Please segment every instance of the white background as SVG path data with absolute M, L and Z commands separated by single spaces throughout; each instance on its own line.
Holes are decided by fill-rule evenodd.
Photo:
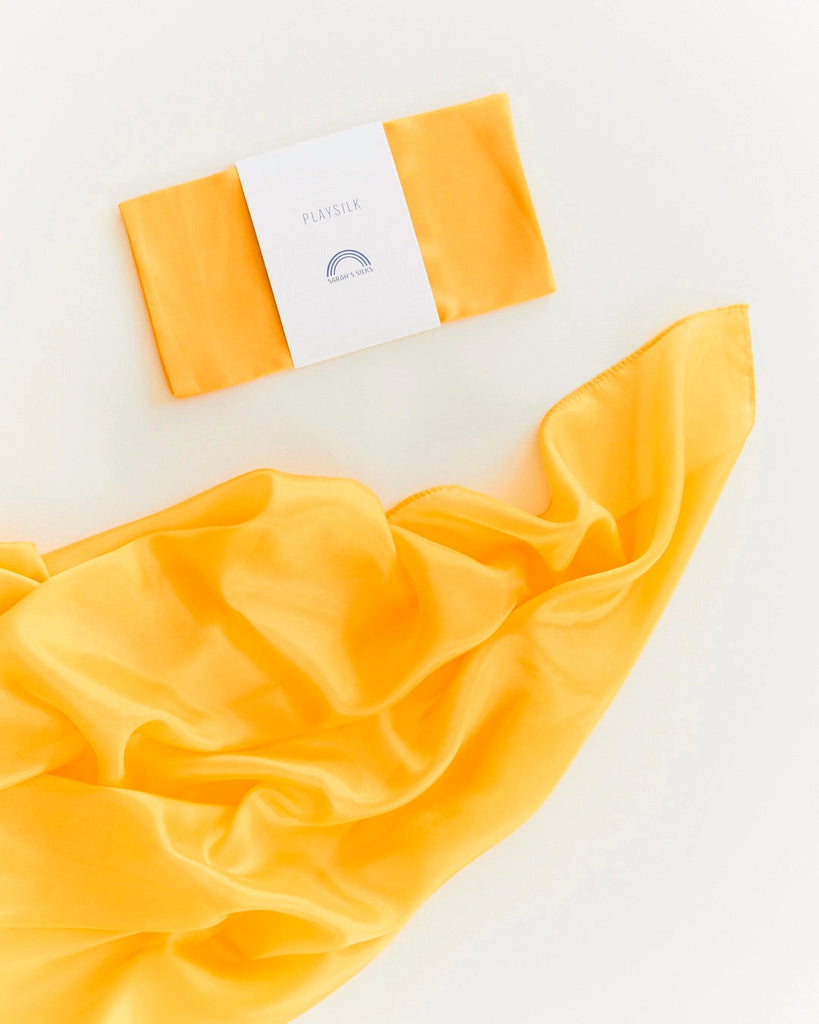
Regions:
M 758 377 L 758 423 L 667 613 L 623 690 L 547 804 L 528 824 L 440 890 L 378 961 L 303 1018 L 307 1024 L 702 1024 L 799 1024 L 819 1020 L 817 773 L 817 328 L 813 305 L 819 263 L 817 14 L 811 2 L 736 0 L 491 3 L 485 0 L 225 2 L 4 1 L 0 41 L 0 535 L 49 548 L 147 512 L 257 465 L 362 478 L 388 503 L 429 484 L 457 481 L 539 510 L 545 491 L 536 463 L 535 427 L 550 403 L 681 315 L 719 303 L 750 302 Z M 356 355 L 198 399 L 173 400 L 166 390 L 116 204 L 122 199 L 226 167 L 242 156 L 368 121 L 397 117 L 499 90 L 509 90 L 524 163 L 555 271 L 557 294 Z

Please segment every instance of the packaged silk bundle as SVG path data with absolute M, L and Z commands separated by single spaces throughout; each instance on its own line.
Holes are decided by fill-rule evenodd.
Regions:
M 518 153 L 507 95 L 497 94 L 461 104 L 351 130 L 252 158 L 218 173 L 121 203 L 121 207 L 155 338 L 170 389 L 178 397 L 208 391 L 547 294 L 555 289 L 552 273 Z

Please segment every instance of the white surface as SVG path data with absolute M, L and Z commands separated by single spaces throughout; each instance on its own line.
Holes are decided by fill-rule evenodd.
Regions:
M 536 473 L 535 428 L 551 402 L 685 313 L 729 301 L 750 302 L 758 379 L 758 422 L 680 587 L 635 671 L 553 796 L 529 824 L 447 884 L 371 967 L 304 1017 L 306 1024 L 543 1024 L 811 1024 L 819 1018 L 817 860 L 816 391 L 819 378 L 813 298 L 819 267 L 816 12 L 807 2 L 553 2 L 268 2 L 29 2 L 4 5 L 0 53 L 0 333 L 1 534 L 50 547 L 143 513 L 257 465 L 359 477 L 390 502 L 422 486 L 455 480 L 538 509 L 546 492 Z M 228 166 L 241 156 L 367 121 L 390 118 L 506 88 L 511 95 L 522 155 L 559 289 L 543 300 L 201 399 L 174 401 L 165 390 L 116 203 L 121 199 Z
M 237 161 L 237 169 L 295 367 L 300 367 L 440 326 L 440 321 L 396 166 L 381 122 L 372 122 Z M 367 258 L 367 264 L 343 255 L 331 277 L 331 259 L 352 249 Z

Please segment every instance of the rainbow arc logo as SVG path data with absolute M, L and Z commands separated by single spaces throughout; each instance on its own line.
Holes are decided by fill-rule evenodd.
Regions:
M 342 261 L 350 259 L 355 261 L 363 267 L 371 266 L 371 262 L 367 256 L 358 250 L 350 249 L 345 249 L 334 254 L 327 264 L 326 275 L 328 279 L 334 277 L 338 272 L 337 268 Z

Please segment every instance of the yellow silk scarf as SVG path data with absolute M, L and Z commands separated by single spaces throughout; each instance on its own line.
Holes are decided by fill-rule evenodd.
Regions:
M 242 476 L 158 514 L 41 557 L 29 544 L 0 544 L 0 914 L 0 1007 L 14 1024 L 277 1024 L 290 1020 L 367 964 L 437 886 L 531 815 L 549 793 L 618 689 L 672 592 L 752 424 L 755 406 L 746 307 L 732 306 L 688 317 L 560 402 L 544 418 L 540 432 L 542 463 L 554 494 L 544 514 L 536 515 L 455 485 L 419 493 L 385 513 L 372 491 L 350 480 L 296 476 L 265 470 Z
M 236 168 L 122 202 L 121 207 L 158 349 L 170 389 L 178 397 L 209 391 L 292 367 L 292 361 Z M 555 290 L 552 273 L 518 153 L 507 95 L 498 94 L 387 122 L 384 126 L 442 324 L 544 295 Z

